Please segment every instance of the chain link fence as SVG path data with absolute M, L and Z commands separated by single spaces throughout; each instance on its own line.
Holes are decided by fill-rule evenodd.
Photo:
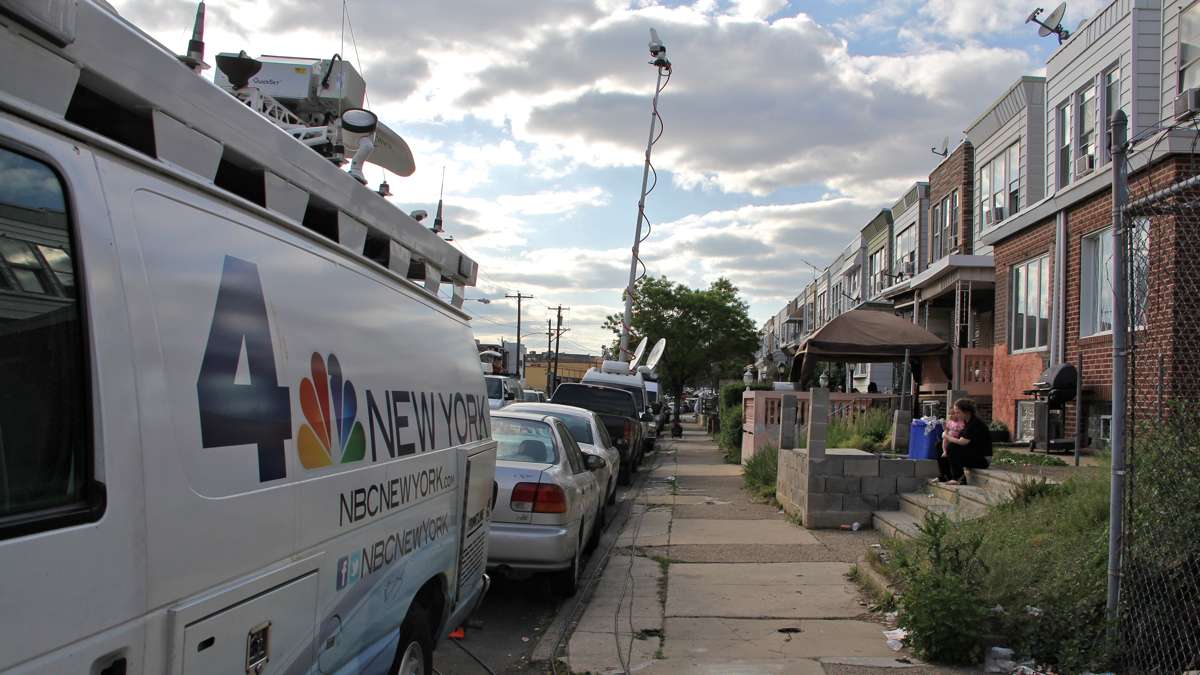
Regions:
M 1126 232 L 1125 265 L 1129 303 L 1128 360 L 1125 415 L 1127 472 L 1120 572 L 1118 627 L 1120 658 L 1123 672 L 1176 673 L 1200 669 L 1200 159 L 1195 153 L 1166 155 L 1167 134 L 1191 140 L 1200 138 L 1200 132 L 1190 128 L 1163 132 L 1157 140 L 1135 144 L 1129 162 L 1128 200 L 1120 221 Z

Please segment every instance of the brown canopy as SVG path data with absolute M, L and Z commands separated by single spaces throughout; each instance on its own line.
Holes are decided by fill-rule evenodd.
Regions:
M 907 352 L 911 360 L 921 361 L 923 357 L 936 357 L 949 355 L 950 347 L 945 341 L 920 326 L 889 312 L 858 309 L 841 314 L 819 329 L 802 344 L 793 360 L 791 372 L 792 380 L 802 382 L 811 376 L 817 362 L 823 361 L 865 363 L 902 362 Z

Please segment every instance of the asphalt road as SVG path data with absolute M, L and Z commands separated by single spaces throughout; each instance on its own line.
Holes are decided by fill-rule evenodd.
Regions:
M 443 640 L 434 655 L 435 670 L 442 675 L 486 675 L 488 671 L 455 644 L 459 644 L 497 673 L 508 675 L 527 675 L 543 672 L 543 668 L 531 665 L 532 652 L 548 631 L 552 633 L 540 650 L 543 656 L 551 653 L 559 635 L 583 610 L 591 590 L 589 581 L 599 575 L 605 553 L 610 551 L 628 515 L 633 496 L 647 480 L 657 454 L 645 456 L 632 486 L 618 488 L 616 504 L 608 506 L 607 523 L 598 547 L 584 558 L 580 593 L 571 598 L 561 598 L 551 593 L 548 576 L 536 575 L 522 579 L 493 575 L 493 584 L 483 605 L 470 620 L 463 640 Z M 659 438 L 659 444 L 666 446 L 665 439 Z

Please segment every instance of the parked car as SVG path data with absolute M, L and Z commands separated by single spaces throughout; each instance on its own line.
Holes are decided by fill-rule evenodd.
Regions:
M 619 483 L 628 485 L 643 457 L 645 432 L 642 424 L 650 415 L 640 411 L 631 392 L 621 389 L 593 384 L 577 383 L 565 383 L 558 386 L 550 400 L 553 403 L 584 408 L 599 414 L 610 436 L 621 453 L 622 467 L 629 467 L 619 479 Z
M 570 596 L 577 591 L 584 552 L 598 541 L 604 510 L 603 487 L 597 480 L 596 473 L 607 465 L 602 457 L 584 454 L 564 423 L 550 415 L 502 411 L 492 415 L 492 436 L 497 443 L 496 480 L 496 499 L 489 530 L 488 567 L 504 570 L 553 573 L 552 586 L 559 595 Z
M 550 415 L 562 421 L 585 453 L 602 457 L 607 465 L 604 469 L 597 471 L 597 477 L 606 488 L 606 505 L 615 503 L 618 478 L 625 468 L 622 463 L 620 452 L 608 433 L 603 421 L 597 413 L 580 407 L 549 403 L 518 403 L 509 407 L 508 411 Z
M 634 396 L 638 414 L 638 420 L 643 429 L 643 436 L 641 452 L 653 451 L 656 434 L 655 419 L 647 394 L 644 375 L 640 372 L 628 373 L 628 364 L 617 361 L 604 361 L 601 368 L 589 368 L 582 379 L 583 383 L 599 385 L 626 390 Z
M 522 393 L 522 400 L 525 402 L 546 402 L 546 397 L 543 391 L 532 389 L 524 389 Z
M 502 375 L 485 375 L 489 405 L 490 410 L 499 410 L 512 403 L 522 399 L 522 388 L 515 378 Z

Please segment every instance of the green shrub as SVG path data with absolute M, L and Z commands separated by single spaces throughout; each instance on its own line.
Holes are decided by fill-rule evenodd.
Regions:
M 741 443 L 743 420 L 743 414 L 740 408 L 728 409 L 728 414 L 722 414 L 720 429 L 718 433 L 718 446 L 725 451 L 725 461 L 734 464 L 740 463 L 741 451 Z
M 870 408 L 864 411 L 857 412 L 852 415 L 832 417 L 827 429 L 827 448 L 854 448 L 870 451 L 874 451 L 883 446 L 890 436 L 892 423 L 890 411 L 885 408 Z
M 779 449 L 770 444 L 765 444 L 743 467 L 743 479 L 745 487 L 755 495 L 762 498 L 771 498 L 775 496 L 778 469 Z
M 982 654 L 982 638 L 986 631 L 988 611 L 980 594 L 980 584 L 987 569 L 978 554 L 984 540 L 979 534 L 958 538 L 951 536 L 952 523 L 945 515 L 929 512 L 919 527 L 921 533 L 917 541 L 924 554 L 918 561 L 908 563 L 903 570 L 906 590 L 899 602 L 898 622 L 908 630 L 906 642 L 920 658 L 938 662 L 968 665 L 978 663 Z

